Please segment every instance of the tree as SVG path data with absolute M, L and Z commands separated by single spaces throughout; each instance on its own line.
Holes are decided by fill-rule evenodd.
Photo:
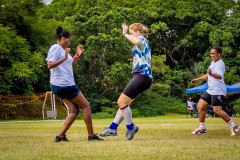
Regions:
M 41 0 L 20 0 L 22 1 L 16 0 L 1 0 L 0 7 L 0 15 L 1 13 L 0 20 L 0 24 L 3 24 L 1 25 L 6 26 L 16 30 L 17 34 L 29 40 L 30 40 L 29 37 L 31 34 L 31 24 L 35 21 L 36 17 L 36 13 L 39 8 L 43 7 L 43 2 L 42 4 Z
M 30 46 L 27 43 L 25 39 L 17 35 L 16 36 L 16 32 L 10 30 L 10 28 L 4 27 L 0 25 L 0 49 L 1 47 L 0 54 L 0 60 L 1 64 L 0 71 L 0 85 L 1 91 L 0 89 L 0 94 L 6 95 L 11 94 L 23 94 L 35 92 L 33 86 L 35 83 L 37 86 L 39 76 L 44 76 L 42 69 L 41 70 L 43 61 L 42 55 L 38 52 L 34 52 L 32 55 L 29 50 Z
M 209 44 L 209 40 L 208 34 L 219 26 L 223 20 L 228 18 L 226 13 L 231 7 L 236 2 L 222 1 L 202 0 L 194 1 L 190 0 L 184 1 L 177 1 L 173 0 L 169 1 L 163 0 L 158 2 L 158 6 L 160 6 L 158 10 L 159 16 L 156 21 L 152 26 L 152 30 L 154 34 L 156 39 L 158 39 L 160 44 L 159 48 L 161 48 L 161 53 L 165 53 L 168 57 L 167 63 L 172 64 L 171 66 L 182 64 L 185 68 L 188 67 L 186 63 L 186 58 L 190 59 L 195 59 L 196 55 L 200 53 L 203 55 L 208 48 Z

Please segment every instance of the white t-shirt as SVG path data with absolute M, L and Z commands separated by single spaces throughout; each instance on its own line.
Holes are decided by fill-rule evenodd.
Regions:
M 50 82 L 52 85 L 61 86 L 70 86 L 75 85 L 75 83 L 73 74 L 72 63 L 73 59 L 71 55 L 69 54 L 68 53 L 68 58 L 62 63 L 56 67 L 51 69 L 50 70 Z M 48 63 L 49 61 L 54 62 L 64 58 L 65 56 L 65 50 L 58 44 L 53 44 L 49 50 L 46 60 Z
M 193 108 L 194 102 L 192 101 L 187 100 L 189 101 L 187 101 L 188 109 L 193 110 Z
M 218 60 L 217 62 L 212 61 L 211 66 L 210 64 L 209 68 L 213 74 L 217 74 L 221 76 L 223 78 L 221 79 L 217 79 L 213 77 L 210 75 L 208 75 L 208 87 L 207 92 L 211 95 L 222 95 L 226 96 L 226 87 L 224 81 L 225 64 L 224 63 L 222 60 Z

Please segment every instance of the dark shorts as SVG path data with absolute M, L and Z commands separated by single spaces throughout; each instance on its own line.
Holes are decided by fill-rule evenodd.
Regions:
M 54 94 L 58 96 L 62 99 L 66 99 L 65 98 L 69 100 L 71 100 L 77 96 L 79 94 L 77 93 L 81 91 L 79 89 L 76 85 L 68 86 L 57 86 L 50 84 L 50 88 Z
M 150 87 L 152 83 L 152 79 L 145 75 L 140 74 L 138 73 L 134 73 L 131 80 L 129 82 L 125 88 L 123 92 L 126 95 L 132 99 L 133 99 L 138 95 L 149 88 Z
M 224 99 L 224 96 L 222 95 L 210 95 L 210 94 L 206 92 L 201 96 L 201 100 L 202 99 L 208 103 L 209 105 L 216 106 L 223 106 L 224 104 L 223 105 L 224 101 L 223 103 Z

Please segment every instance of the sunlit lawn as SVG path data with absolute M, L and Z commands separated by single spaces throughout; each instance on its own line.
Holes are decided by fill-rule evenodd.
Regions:
M 210 118 L 206 119 L 207 135 L 191 135 L 192 130 L 199 126 L 198 119 L 192 119 L 183 115 L 169 115 L 165 116 L 162 116 L 150 118 L 134 118 L 134 123 L 139 126 L 139 132 L 137 133 L 132 141 L 125 140 L 125 122 L 121 124 L 118 130 L 118 136 L 112 137 L 104 137 L 105 141 L 99 142 L 92 141 L 92 142 L 87 141 L 87 132 L 83 120 L 76 120 L 68 132 L 67 137 L 72 141 L 68 142 L 53 143 L 53 141 L 64 121 L 52 122 L 10 123 L 5 124 L 0 123 L 0 159 L 5 159 L 9 160 L 16 159 L 67 159 L 71 160 L 80 159 L 167 159 L 192 159 L 196 160 L 201 159 L 222 159 L 226 160 L 231 159 L 240 159 L 240 134 L 233 137 L 230 136 L 230 130 L 229 125 L 219 118 Z M 95 133 L 96 132 L 100 132 L 111 123 L 112 119 L 93 119 Z M 234 122 L 240 124 L 240 118 L 232 118 Z

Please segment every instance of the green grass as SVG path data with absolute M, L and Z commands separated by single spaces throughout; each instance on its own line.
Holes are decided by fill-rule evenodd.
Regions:
M 56 122 L 15 123 L 7 124 L 0 124 L 0 159 L 8 160 L 17 159 L 32 159 L 36 160 L 41 159 L 67 159 L 71 160 L 80 159 L 144 159 L 151 160 L 160 159 L 168 160 L 175 159 L 215 159 L 217 160 L 222 159 L 226 160 L 231 159 L 240 159 L 240 134 L 233 137 L 230 136 L 230 132 L 229 125 L 219 118 L 210 118 L 206 119 L 207 135 L 191 135 L 191 131 L 199 126 L 198 119 L 192 119 L 188 118 L 184 115 L 167 115 L 163 116 L 148 118 L 134 118 L 134 123 L 139 126 L 139 132 L 137 133 L 132 141 L 125 140 L 125 122 L 121 124 L 118 130 L 118 136 L 112 137 L 106 137 L 104 142 L 87 142 L 87 132 L 83 120 L 76 120 L 68 132 L 67 137 L 72 141 L 68 142 L 53 143 L 54 138 L 59 131 L 64 121 Z M 95 132 L 99 132 L 109 125 L 113 119 L 94 119 L 93 122 Z M 233 122 L 240 124 L 240 118 L 232 118 Z

